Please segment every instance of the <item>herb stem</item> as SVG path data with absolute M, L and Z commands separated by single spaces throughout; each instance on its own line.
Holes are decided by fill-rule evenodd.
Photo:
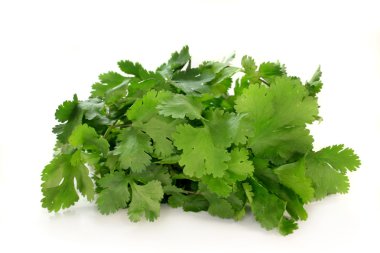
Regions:
M 108 138 L 107 137 L 112 129 L 117 125 L 115 124 L 119 121 L 117 120 L 115 120 L 115 122 L 107 128 L 107 129 L 103 136 L 104 138 Z

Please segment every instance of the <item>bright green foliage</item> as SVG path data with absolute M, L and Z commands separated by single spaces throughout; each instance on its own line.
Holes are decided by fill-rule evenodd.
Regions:
M 42 200 L 43 207 L 45 207 L 50 211 L 57 211 L 71 206 L 78 201 L 79 197 L 75 188 L 74 179 L 76 180 L 76 187 L 79 192 L 89 200 L 93 200 L 94 196 L 94 188 L 93 183 L 88 174 L 89 173 L 84 161 L 82 160 L 80 151 L 76 151 L 71 154 L 61 154 L 55 157 L 45 168 L 42 173 L 42 190 L 44 197 Z
M 96 152 L 101 152 L 99 153 L 107 154 L 107 153 L 109 149 L 109 144 L 106 139 L 105 139 L 97 134 L 95 129 L 91 127 L 90 127 L 86 124 L 77 127 L 72 133 L 69 139 L 69 143 L 75 148 L 89 150 Z
M 317 152 L 312 152 L 306 156 L 306 160 L 307 168 L 306 175 L 312 180 L 315 191 L 315 198 L 320 199 L 328 195 L 338 193 L 347 193 L 349 188 L 349 182 L 346 174 L 347 170 L 353 171 L 360 166 L 360 161 L 357 155 L 353 151 L 352 149 L 344 148 L 343 145 L 337 145 L 335 146 L 327 147 Z
M 129 186 L 129 181 L 127 176 L 122 172 L 117 172 L 106 175 L 98 181 L 99 186 L 103 189 L 99 194 L 96 202 L 99 210 L 102 214 L 107 214 L 116 212 L 118 209 L 126 207 L 130 199 Z
M 206 116 L 207 120 L 205 124 L 209 128 L 213 141 L 218 145 L 222 147 L 229 147 L 233 143 L 237 145 L 246 143 L 246 136 L 249 135 L 244 125 L 244 115 L 237 115 L 233 113 L 229 113 L 222 111 L 224 110 L 216 109 L 218 110 L 208 111 Z
M 278 227 L 283 217 L 285 210 L 286 206 L 286 202 L 274 194 L 270 192 L 262 185 L 253 178 L 250 183 L 252 190 L 253 195 L 252 200 L 251 207 L 257 221 L 259 221 L 264 228 L 268 229 L 272 229 Z
M 61 105 L 57 108 L 55 115 L 57 120 L 63 124 L 56 125 L 53 129 L 53 131 L 57 136 L 58 141 L 62 143 L 66 143 L 71 134 L 76 127 L 81 124 L 83 116 L 83 111 L 80 107 L 77 95 L 74 94 L 73 101 L 66 101 Z
M 229 177 L 233 180 L 238 181 L 243 181 L 249 177 L 253 175 L 254 168 L 251 161 L 249 159 L 248 154 L 248 150 L 247 150 L 243 148 L 235 148 L 231 150 L 231 159 L 228 163 L 228 168 L 227 172 L 228 176 Z
M 274 169 L 274 173 L 278 176 L 280 182 L 285 186 L 293 190 L 297 194 L 298 194 L 305 203 L 313 199 L 314 194 L 314 190 L 311 184 L 312 184 L 311 179 L 305 176 L 306 169 L 305 166 L 305 161 L 302 159 L 297 162 L 286 164 Z
M 132 200 L 130 204 L 128 209 L 128 213 L 130 220 L 136 222 L 140 220 L 144 214 L 147 220 L 152 221 L 156 219 L 159 215 L 160 209 L 160 203 L 164 195 L 162 187 L 160 182 L 156 180 L 153 180 L 145 185 L 140 186 L 134 183 L 132 185 Z
M 120 141 L 115 148 L 114 153 L 115 155 L 119 155 L 119 159 L 121 168 L 126 169 L 130 168 L 133 172 L 139 172 L 145 169 L 151 162 L 151 157 L 148 153 L 152 151 L 151 141 L 150 137 L 138 129 L 132 128 L 126 128 L 119 134 L 118 139 Z
M 305 85 L 310 95 L 314 96 L 321 91 L 323 84 L 321 80 L 320 80 L 322 73 L 320 69 L 320 67 L 318 67 L 318 68 L 315 72 L 311 79 Z
M 312 149 L 312 144 L 313 140 L 306 127 L 306 123 L 312 123 L 318 114 L 317 98 L 308 96 L 307 90 L 298 79 L 281 77 L 276 79 L 269 87 L 264 85 L 254 84 L 245 90 L 241 96 L 237 98 L 235 107 L 237 112 L 242 113 L 248 113 L 247 117 L 250 122 L 251 131 L 251 135 L 248 139 L 248 145 L 256 156 L 269 159 L 275 163 L 283 163 L 289 160 L 296 158 L 305 154 Z
M 183 118 L 187 117 L 190 119 L 200 119 L 201 117 L 202 106 L 200 102 L 196 101 L 194 98 L 180 94 L 177 94 L 163 102 L 158 105 L 157 108 L 159 110 L 159 114 L 166 116 L 170 116 L 173 118 Z
M 172 139 L 172 135 L 175 131 L 176 127 L 181 121 L 171 120 L 164 117 L 157 116 L 152 118 L 145 124 L 141 125 L 141 129 L 153 140 L 154 146 L 153 144 L 154 150 L 154 155 L 162 158 L 170 156 L 174 151 L 174 147 L 171 140 Z
M 158 92 L 154 90 L 152 90 L 147 93 L 140 99 L 137 99 L 127 112 L 127 116 L 129 120 L 145 122 L 152 118 L 158 112 L 157 108 L 159 104 L 160 103 L 167 100 L 167 99 L 171 98 L 172 94 L 170 92 L 164 91 Z
M 204 175 L 212 175 L 216 177 L 222 177 L 228 166 L 226 162 L 230 160 L 230 154 L 223 148 L 216 146 L 212 139 L 208 128 L 203 127 L 201 128 L 195 128 L 188 124 L 177 126 L 177 132 L 173 135 L 175 146 L 179 149 L 183 150 L 179 164 L 179 165 L 184 166 L 183 173 L 190 176 L 202 177 Z
M 126 60 L 117 62 L 122 73 L 112 71 L 99 75 L 99 82 L 93 84 L 90 98 L 81 102 L 75 94 L 72 100 L 63 102 L 56 111 L 55 116 L 59 124 L 52 129 L 57 138 L 52 161 L 42 171 L 42 206 L 56 212 L 74 205 L 81 195 L 89 201 L 95 200 L 98 210 L 103 214 L 110 214 L 123 209 L 131 221 L 136 222 L 144 218 L 150 222 L 158 218 L 161 204 L 193 212 L 207 211 L 210 215 L 228 219 L 241 220 L 248 212 L 266 229 L 276 229 L 284 236 L 298 228 L 298 221 L 307 219 L 306 204 L 336 193 L 346 193 L 349 188 L 348 173 L 356 170 L 360 165 L 359 158 L 352 149 L 339 145 L 330 146 L 317 151 L 313 150 L 313 139 L 308 129 L 308 125 L 320 119 L 317 94 L 322 90 L 321 72 L 319 67 L 309 82 L 302 83 L 300 78 L 288 75 L 284 65 L 277 62 L 257 63 L 251 56 L 243 56 L 239 67 L 232 66 L 233 56 L 221 61 L 206 61 L 198 66 L 192 66 L 189 49 L 186 45 L 182 50 L 173 53 L 168 61 L 153 71 L 147 70 L 139 63 Z

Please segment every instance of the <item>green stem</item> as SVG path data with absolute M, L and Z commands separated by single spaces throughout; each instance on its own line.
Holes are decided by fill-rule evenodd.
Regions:
M 109 135 L 110 131 L 115 128 L 126 127 L 132 126 L 132 124 L 121 124 L 117 125 L 116 123 L 119 121 L 117 119 L 113 124 L 109 126 L 103 136 L 105 138 Z
M 109 126 L 103 136 L 104 138 L 108 138 L 107 137 L 112 129 L 113 129 L 118 121 L 117 119 L 113 124 Z

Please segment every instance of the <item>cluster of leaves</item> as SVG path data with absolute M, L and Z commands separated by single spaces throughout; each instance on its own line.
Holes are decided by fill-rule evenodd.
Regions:
M 54 116 L 61 123 L 52 130 L 57 136 L 54 158 L 42 171 L 42 205 L 50 211 L 56 211 L 73 206 L 81 194 L 90 201 L 95 200 L 101 214 L 113 213 L 120 209 L 127 209 L 130 220 L 139 221 L 144 217 L 151 222 L 159 216 L 160 205 L 164 203 L 174 207 L 182 207 L 184 211 L 208 211 L 212 216 L 241 220 L 250 210 L 258 222 L 267 230 L 277 228 L 284 236 L 297 228 L 297 221 L 307 219 L 304 205 L 314 200 L 318 200 L 330 194 L 347 193 L 349 186 L 347 172 L 355 170 L 361 163 L 352 150 L 341 145 L 330 146 L 317 151 L 313 150 L 313 139 L 306 125 L 320 119 L 316 94 L 322 89 L 321 74 L 319 68 L 309 82 L 303 84 L 299 78 L 287 75 L 285 67 L 279 63 L 265 62 L 258 66 L 249 55 L 242 58 L 241 67 L 230 66 L 231 58 L 218 62 L 208 60 L 196 68 L 192 67 L 188 47 L 184 47 L 180 52 L 174 52 L 168 62 L 160 66 L 155 72 L 144 69 L 140 64 L 122 60 L 118 64 L 123 74 L 108 72 L 99 76 L 100 81 L 92 86 L 92 92 L 89 100 L 79 101 L 77 96 L 59 106 Z

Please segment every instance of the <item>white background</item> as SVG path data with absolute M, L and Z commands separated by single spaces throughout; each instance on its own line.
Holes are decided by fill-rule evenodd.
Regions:
M 351 250 L 363 250 L 367 252 L 379 252 L 380 200 L 379 146 L 380 136 L 380 15 L 374 1 L 232 1 L 225 0 L 181 1 L 39 1 L 0 0 L 0 252 L 22 252 L 29 250 L 40 252 L 118 252 L 236 252 L 341 252 Z M 317 66 L 321 64 L 325 86 L 320 94 L 321 114 L 325 121 L 312 127 L 316 148 L 339 143 L 343 143 L 355 149 L 362 159 L 362 166 L 357 172 L 350 174 L 351 184 L 350 194 L 333 196 L 307 206 L 310 218 L 293 234 L 284 238 L 274 231 L 268 232 L 260 228 L 250 215 L 240 222 L 214 218 L 205 213 L 185 213 L 179 209 L 162 208 L 160 220 L 153 222 L 130 223 L 124 210 L 108 217 L 98 214 L 93 203 L 81 202 L 75 207 L 58 214 L 50 214 L 40 207 L 40 171 L 51 158 L 55 137 L 51 132 L 56 107 L 64 100 L 72 98 L 73 93 L 78 93 L 80 99 L 86 99 L 99 73 L 116 69 L 116 61 L 123 59 L 138 61 L 151 70 L 168 59 L 171 52 L 180 49 L 184 44 L 189 44 L 194 62 L 210 59 L 219 59 L 235 51 L 238 58 L 245 54 L 252 55 L 257 61 L 278 60 L 287 65 L 289 74 L 301 76 L 304 81 L 310 78 Z

